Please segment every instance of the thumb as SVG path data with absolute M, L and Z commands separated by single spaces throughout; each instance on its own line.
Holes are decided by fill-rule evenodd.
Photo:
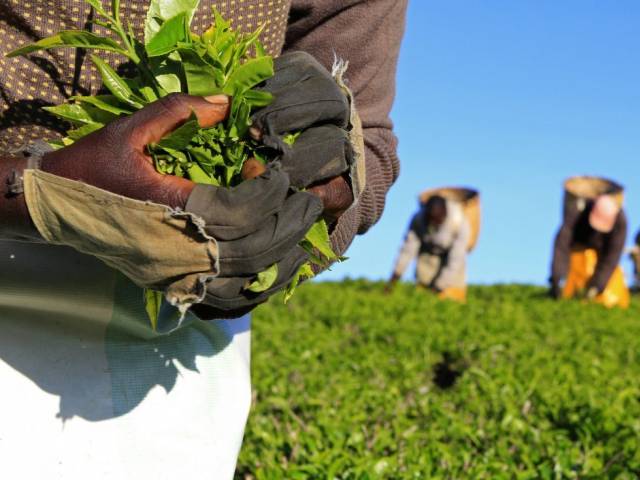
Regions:
M 201 127 L 211 127 L 222 121 L 228 116 L 230 103 L 229 97 L 225 95 L 218 95 L 206 97 L 195 96 L 184 94 L 171 94 L 156 101 L 132 115 L 130 119 L 136 144 L 142 146 L 156 142 L 188 120 L 194 112 Z

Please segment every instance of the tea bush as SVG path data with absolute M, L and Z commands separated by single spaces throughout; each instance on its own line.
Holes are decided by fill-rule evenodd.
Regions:
M 434 296 L 405 283 L 388 296 L 383 295 L 381 282 L 349 281 L 306 285 L 287 306 L 276 298 L 256 312 L 253 323 L 253 377 L 255 396 L 236 479 L 539 479 L 640 479 L 640 304 L 636 301 L 628 311 L 608 310 L 598 306 L 548 300 L 542 288 L 523 286 L 471 287 L 467 305 L 436 301 Z

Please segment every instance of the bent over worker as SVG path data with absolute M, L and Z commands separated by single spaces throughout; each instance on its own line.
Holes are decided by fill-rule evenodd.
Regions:
M 461 204 L 435 194 L 426 203 L 413 217 L 398 256 L 389 284 L 393 285 L 402 275 L 411 262 L 417 257 L 416 280 L 419 285 L 438 293 L 441 297 L 464 301 L 466 297 L 466 258 L 471 228 L 465 216 Z
M 568 212 L 555 240 L 551 277 L 551 295 L 556 298 L 569 298 L 583 294 L 588 298 L 609 307 L 617 306 L 627 307 L 629 303 L 629 293 L 625 283 L 623 272 L 619 265 L 626 239 L 627 229 L 626 214 L 611 195 L 602 195 L 586 204 L 582 210 L 573 209 Z

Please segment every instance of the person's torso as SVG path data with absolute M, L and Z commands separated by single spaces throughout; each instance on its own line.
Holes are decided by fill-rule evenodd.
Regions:
M 420 214 L 415 226 L 415 231 L 421 242 L 420 253 L 425 253 L 435 255 L 445 255 L 450 249 L 458 236 L 462 222 L 466 221 L 461 206 L 455 202 L 447 201 L 447 217 L 444 223 L 437 227 L 430 224 L 424 220 L 424 215 Z
M 9 59 L 4 56 L 16 48 L 55 34 L 61 30 L 90 28 L 102 36 L 106 31 L 101 27 L 91 25 L 93 14 L 88 3 L 83 0 L 41 0 L 25 2 L 20 0 L 0 0 L 0 35 L 3 39 L 0 50 L 0 151 L 17 148 L 37 138 L 48 140 L 56 137 L 65 130 L 65 125 L 41 109 L 43 106 L 59 104 L 74 95 L 94 94 L 103 86 L 99 75 L 88 56 L 74 49 L 60 49 L 32 54 L 28 59 L 23 57 Z M 269 55 L 277 55 L 281 52 L 285 37 L 291 0 L 274 0 L 270 1 L 254 0 L 201 0 L 191 28 L 197 32 L 203 31 L 212 23 L 214 6 L 226 18 L 231 20 L 233 27 L 245 33 L 254 31 L 264 24 L 261 38 Z M 122 18 L 132 26 L 138 37 L 142 38 L 146 13 L 150 0 L 130 0 L 121 2 Z M 100 52 L 115 67 L 121 63 L 120 57 Z M 102 0 L 105 5 L 110 2 Z
M 614 231 L 608 234 L 601 233 L 592 228 L 589 222 L 591 207 L 587 207 L 579 215 L 573 232 L 572 245 L 573 248 L 588 248 L 596 250 L 598 253 L 602 254 L 608 243 L 609 239 L 616 232 Z

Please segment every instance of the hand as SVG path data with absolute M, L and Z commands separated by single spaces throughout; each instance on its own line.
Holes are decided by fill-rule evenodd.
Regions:
M 323 218 L 330 224 L 336 221 L 352 204 L 354 200 L 353 192 L 347 180 L 342 176 L 338 176 L 309 188 L 309 191 L 319 197 L 323 204 Z
M 203 302 L 192 307 L 193 312 L 202 319 L 237 318 L 249 312 L 259 305 L 265 302 L 273 295 L 287 286 L 302 264 L 308 260 L 308 254 L 300 247 L 294 247 L 278 264 L 278 275 L 273 285 L 264 292 L 252 292 L 246 289 L 247 284 L 253 280 L 255 276 L 220 277 L 214 278 L 207 287 L 207 293 Z
M 601 293 L 597 287 L 593 286 L 592 286 L 587 289 L 585 294 L 585 298 L 590 301 L 595 300 L 598 296 Z
M 280 152 L 278 159 L 281 163 L 284 171 L 290 175 L 292 185 L 299 188 L 307 188 L 321 198 L 325 207 L 324 216 L 327 221 L 333 222 L 353 204 L 354 196 L 347 176 L 354 159 L 351 143 L 346 129 L 349 123 L 350 107 L 346 96 L 328 71 L 310 55 L 303 52 L 294 52 L 275 59 L 275 76 L 266 82 L 264 89 L 274 95 L 273 103 L 258 111 L 253 118 L 252 136 Z M 302 131 L 290 147 L 283 140 L 286 133 Z
M 288 175 L 278 167 L 274 167 L 252 180 L 247 180 L 233 189 L 215 187 L 208 185 L 197 185 L 190 197 L 185 209 L 203 219 L 205 232 L 217 240 L 219 252 L 219 273 L 208 285 L 204 305 L 193 309 L 202 318 L 235 317 L 247 312 L 287 285 L 298 269 L 308 258 L 307 253 L 297 245 L 322 212 L 322 204 L 316 196 L 306 192 L 290 193 Z M 274 264 L 278 265 L 278 275 L 273 285 L 266 292 L 255 293 L 245 289 L 258 274 Z M 255 166 L 247 169 L 254 171 L 260 170 Z
M 130 198 L 162 204 L 177 208 L 184 208 L 195 183 L 183 178 L 159 174 L 155 169 L 152 160 L 145 149 L 147 145 L 158 141 L 188 119 L 194 111 L 202 127 L 212 126 L 227 118 L 230 103 L 226 96 L 217 96 L 205 98 L 180 94 L 172 94 L 157 101 L 127 117 L 120 118 L 69 146 L 47 154 L 43 158 L 41 169 L 50 173 L 89 184 Z
M 350 109 L 348 100 L 329 72 L 310 54 L 303 52 L 292 52 L 274 59 L 274 76 L 266 81 L 263 89 L 274 96 L 274 101 L 254 114 L 252 131 L 255 136 L 259 136 L 266 145 L 281 151 L 284 150 L 283 134 L 306 130 L 311 126 L 334 125 L 340 128 L 348 127 Z

